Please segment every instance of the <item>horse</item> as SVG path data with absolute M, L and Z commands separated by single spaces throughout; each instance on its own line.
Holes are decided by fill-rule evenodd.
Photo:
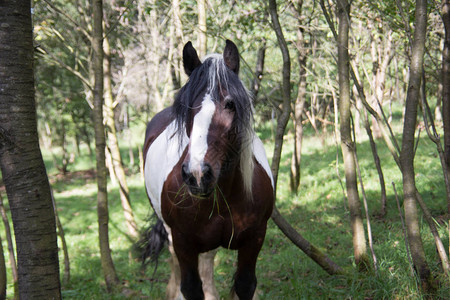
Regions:
M 237 266 L 231 294 L 241 300 L 253 299 L 257 283 L 255 272 L 257 258 L 264 241 L 268 219 L 271 215 L 274 203 L 272 175 L 263 145 L 253 129 L 253 107 L 249 93 L 238 76 L 240 55 L 235 44 L 227 39 L 223 54 L 208 54 L 201 62 L 191 42 L 186 43 L 183 49 L 183 65 L 188 78 L 187 83 L 179 90 L 172 105 L 155 115 L 147 126 L 144 147 L 144 174 L 146 190 L 151 204 L 159 220 L 160 231 L 168 234 L 169 246 L 172 256 L 172 273 L 166 293 L 169 299 L 219 299 L 213 277 L 214 256 L 217 248 L 222 247 L 238 251 Z

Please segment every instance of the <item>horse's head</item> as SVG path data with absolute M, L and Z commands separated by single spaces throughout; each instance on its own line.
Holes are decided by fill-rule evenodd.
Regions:
M 189 143 L 186 156 L 182 164 L 181 175 L 191 194 L 200 197 L 207 197 L 213 192 L 219 179 L 235 170 L 240 169 L 244 183 L 249 190 L 251 186 L 251 178 L 253 171 L 253 164 L 250 144 L 252 137 L 252 108 L 249 95 L 238 77 L 239 65 L 239 53 L 234 43 L 227 41 L 223 55 L 215 54 L 207 56 L 201 63 L 190 41 L 186 44 L 183 50 L 183 62 L 186 73 L 189 77 L 187 84 L 182 88 L 176 98 L 174 105 L 174 111 L 179 129 L 184 130 L 189 138 Z

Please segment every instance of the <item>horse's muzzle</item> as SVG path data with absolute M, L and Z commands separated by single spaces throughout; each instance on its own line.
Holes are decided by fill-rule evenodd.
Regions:
M 214 190 L 215 180 L 214 174 L 212 169 L 210 165 L 206 163 L 202 164 L 201 169 L 199 170 L 190 170 L 188 163 L 184 163 L 182 166 L 181 174 L 184 182 L 187 186 L 190 193 L 194 196 L 202 198 L 206 198 L 210 196 Z

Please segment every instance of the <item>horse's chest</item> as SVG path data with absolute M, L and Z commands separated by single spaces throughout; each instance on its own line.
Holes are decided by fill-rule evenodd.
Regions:
M 169 226 L 180 233 L 188 239 L 195 240 L 197 245 L 202 245 L 203 250 L 205 251 L 222 246 L 226 248 L 238 248 L 241 243 L 246 240 L 261 228 L 261 220 L 257 216 L 262 214 L 257 212 L 250 212 L 248 207 L 235 206 L 219 201 L 219 204 L 212 202 L 206 203 L 210 200 L 201 200 L 204 202 L 198 202 L 190 205 L 186 202 L 182 204 L 169 201 L 163 201 L 163 215 L 164 219 Z

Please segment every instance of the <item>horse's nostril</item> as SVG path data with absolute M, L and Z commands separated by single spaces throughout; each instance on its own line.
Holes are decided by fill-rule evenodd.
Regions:
M 203 178 L 202 181 L 204 184 L 208 185 L 213 181 L 214 177 L 212 167 L 208 164 L 204 164 L 202 167 Z
M 210 165 L 206 163 L 206 164 L 203 165 L 202 170 L 203 176 L 212 176 L 212 169 Z
M 196 181 L 192 173 L 191 173 L 187 164 L 183 164 L 181 169 L 181 173 L 183 181 L 187 184 L 193 186 L 197 185 L 196 184 Z

